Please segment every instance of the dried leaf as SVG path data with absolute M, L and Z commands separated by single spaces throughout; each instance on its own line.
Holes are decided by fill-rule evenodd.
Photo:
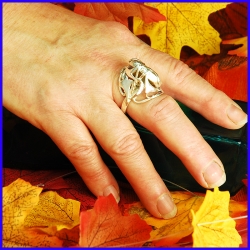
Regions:
M 80 222 L 80 237 L 79 246 L 84 247 L 96 247 L 119 246 L 129 245 L 136 246 L 141 246 L 149 239 L 150 235 L 151 227 L 147 225 L 147 223 L 140 219 L 139 215 L 123 216 L 122 215 L 119 208 L 113 196 L 109 195 L 108 197 L 99 197 L 95 204 L 94 209 L 87 211 L 82 212 Z
M 231 50 L 235 50 L 242 46 L 241 45 L 223 44 L 221 44 L 221 50 L 220 54 L 208 55 L 200 55 L 192 49 L 191 48 L 186 46 L 182 48 L 180 61 L 181 60 L 186 64 L 198 74 L 203 77 L 204 77 L 205 73 L 210 69 L 212 65 L 228 56 L 228 52 Z
M 203 77 L 216 88 L 224 92 L 231 98 L 235 100 L 248 101 L 247 92 L 247 58 L 245 57 L 231 56 L 227 56 L 214 64 L 206 73 Z
M 247 38 L 249 37 L 245 36 L 247 37 L 243 37 L 229 40 L 225 40 L 221 43 L 223 44 L 227 44 L 242 45 L 242 47 L 237 48 L 239 49 L 229 51 L 228 54 L 231 55 L 236 55 L 242 57 L 247 57 L 247 43 L 248 39 Z
M 224 8 L 215 12 L 210 14 L 208 19 L 210 24 L 217 30 L 220 34 L 221 39 L 225 40 L 237 38 L 247 36 L 247 3 L 230 3 Z
M 70 199 L 65 199 L 60 196 L 55 192 L 51 191 L 41 193 L 40 198 L 38 205 L 33 208 L 33 209 L 26 218 L 24 222 L 24 226 L 29 227 L 35 227 L 56 226 L 58 231 L 64 228 L 70 229 L 74 227 L 80 223 L 79 217 L 80 211 L 80 202 Z
M 82 15 L 100 20 L 109 21 L 116 21 L 128 26 L 128 17 L 132 16 L 136 16 L 141 18 L 145 23 L 156 22 L 166 20 L 164 16 L 160 14 L 158 10 L 151 7 L 146 6 L 140 3 L 75 3 L 74 12 Z
M 39 233 L 45 234 L 51 237 L 52 236 L 56 236 L 60 241 L 61 239 L 61 246 L 63 247 L 67 247 L 78 246 L 79 240 L 79 225 L 78 225 L 71 229 L 63 229 L 58 231 L 56 227 L 55 226 L 51 226 L 44 228 L 38 228 L 32 229 L 38 233 L 41 232 Z
M 193 235 L 193 247 L 238 247 L 242 242 L 241 238 L 236 229 L 235 228 L 236 223 L 229 215 L 229 205 L 230 195 L 228 191 L 220 192 L 218 188 L 214 188 L 214 192 L 208 190 L 205 197 L 204 201 L 199 209 L 196 213 L 192 210 L 191 210 L 193 217 L 192 223 L 194 230 Z
M 3 188 L 3 247 L 14 247 L 37 246 L 58 246 L 62 242 L 55 237 L 42 236 L 34 232 L 28 230 L 23 227 L 24 220 L 33 208 L 37 205 L 42 188 L 37 187 L 33 186 L 29 183 L 21 179 L 17 179 L 16 181 L 7 186 Z
M 153 245 L 158 246 L 172 246 L 177 243 L 178 244 L 185 237 L 189 235 L 193 232 L 193 228 L 191 224 L 192 216 L 189 210 L 197 211 L 201 205 L 204 199 L 204 194 L 197 194 L 195 196 L 189 193 L 183 192 L 170 192 L 174 200 L 178 210 L 176 217 L 167 220 L 154 218 L 149 213 L 142 205 L 140 202 L 132 204 L 127 204 L 124 209 L 124 214 L 138 214 L 142 219 L 146 221 L 148 225 L 151 225 L 153 229 L 150 234 L 151 236 L 149 241 L 153 241 Z M 231 217 L 236 217 L 243 213 L 247 211 L 247 202 L 237 202 L 233 200 L 230 200 L 229 213 Z M 242 220 L 237 221 L 239 226 L 245 222 Z M 186 243 L 184 239 L 182 244 Z
M 177 242 L 184 237 L 192 233 L 193 229 L 191 223 L 190 224 L 191 218 L 190 209 L 197 211 L 205 198 L 201 196 L 195 196 L 191 194 L 183 192 L 171 192 L 172 198 L 173 198 L 178 210 L 177 215 L 173 218 L 167 220 L 161 219 L 156 218 L 151 216 L 143 206 L 139 202 L 132 205 L 129 205 L 126 207 L 125 214 L 129 213 L 130 214 L 139 214 L 141 218 L 145 220 L 148 224 L 154 228 L 150 234 L 150 241 L 154 241 L 154 246 L 170 246 Z
M 220 44 L 221 40 L 217 31 L 209 24 L 208 19 L 209 14 L 225 7 L 228 3 L 148 3 L 147 5 L 156 8 L 166 17 L 167 21 L 150 24 L 146 24 L 138 18 L 134 18 L 134 34 L 139 35 L 145 34 L 151 38 L 151 46 L 155 49 L 165 52 L 176 58 L 180 59 L 180 52 L 183 46 L 190 46 L 200 54 L 209 54 L 207 55 L 218 54 L 220 51 Z
M 8 247 L 62 247 L 64 242 L 56 237 L 49 236 L 43 233 L 41 233 L 37 232 L 32 229 L 22 228 L 22 227 L 12 233 L 12 238 L 7 240 L 5 238 L 3 241 L 3 246 Z

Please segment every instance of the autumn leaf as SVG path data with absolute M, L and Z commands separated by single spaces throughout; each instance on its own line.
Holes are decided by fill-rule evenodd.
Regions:
M 62 243 L 58 246 L 67 247 L 78 246 L 79 240 L 79 225 L 78 225 L 71 229 L 67 229 L 65 228 L 63 229 L 58 231 L 56 227 L 57 226 L 42 227 L 34 228 L 33 231 L 37 233 L 48 235 L 49 237 L 54 236 L 58 238 L 61 242 Z
M 235 228 L 236 223 L 229 215 L 229 205 L 230 195 L 228 191 L 220 192 L 218 188 L 214 188 L 214 192 L 208 190 L 205 197 L 204 201 L 199 209 L 196 213 L 192 210 L 191 210 L 193 217 L 192 223 L 194 230 L 193 235 L 193 247 L 238 247 L 242 242 L 241 238 L 236 229 Z
M 238 38 L 241 37 L 247 36 L 248 32 L 247 31 L 247 24 L 248 26 L 247 17 L 247 4 L 246 2 L 244 3 L 231 3 L 226 6 L 226 8 L 224 8 L 215 12 L 210 14 L 208 18 L 210 25 L 216 29 L 220 34 L 221 39 L 225 40 Z
M 247 37 L 235 38 L 237 39 L 226 40 L 222 41 L 222 44 L 227 44 L 242 45 L 242 47 L 237 48 L 239 49 L 229 51 L 228 54 L 231 55 L 236 55 L 242 57 L 247 57 L 247 43 L 248 39 L 247 38 L 249 37 L 245 36 Z
M 247 93 L 247 76 L 248 78 L 247 70 L 248 66 L 247 65 L 247 58 L 245 57 L 231 56 L 227 56 L 218 62 L 214 63 L 211 67 L 206 73 L 203 77 L 216 88 L 224 92 L 231 98 L 235 100 L 239 100 L 247 102 L 248 98 Z
M 37 232 L 32 229 L 26 228 L 22 228 L 22 227 L 17 230 L 15 230 L 12 234 L 12 238 L 10 239 L 3 239 L 3 246 L 6 247 L 62 247 L 64 242 L 56 237 L 49 236 L 45 234 L 41 233 L 43 234 Z
M 191 194 L 184 192 L 171 192 L 171 195 L 176 205 L 178 210 L 177 215 L 173 218 L 166 220 L 153 217 L 148 213 L 146 209 L 142 206 L 140 202 L 136 203 L 132 205 L 127 205 L 127 206 L 124 212 L 126 214 L 139 214 L 141 218 L 145 220 L 147 224 L 153 227 L 152 233 L 151 231 L 149 241 L 153 241 L 155 246 L 170 246 L 177 242 L 184 237 L 192 233 L 193 230 L 190 222 L 192 217 L 191 218 L 190 209 L 197 211 L 205 198 L 202 196 L 195 196 Z
M 64 228 L 70 229 L 74 227 L 80 223 L 79 219 L 80 209 L 80 202 L 70 199 L 65 199 L 60 196 L 55 192 L 51 191 L 48 191 L 41 194 L 39 198 L 39 202 L 27 216 L 24 222 L 24 226 L 29 227 L 35 227 L 56 226 L 58 231 Z
M 80 220 L 80 237 L 79 246 L 84 247 L 96 247 L 119 246 L 123 246 L 127 245 L 132 246 L 140 246 L 148 240 L 150 236 L 151 227 L 147 225 L 146 221 L 141 220 L 138 215 L 122 216 L 121 212 L 113 196 L 109 195 L 108 197 L 99 197 L 96 202 L 94 208 L 91 210 L 82 212 Z
M 100 20 L 109 21 L 116 21 L 128 26 L 128 17 L 132 16 L 136 16 L 141 18 L 146 23 L 156 22 L 166 20 L 166 19 L 157 9 L 144 5 L 140 3 L 75 3 L 74 12 L 82 15 Z
M 151 232 L 149 241 L 153 241 L 152 245 L 159 246 L 172 246 L 176 244 L 189 235 L 193 232 L 193 228 L 191 223 L 192 219 L 191 209 L 197 212 L 201 205 L 204 200 L 204 194 L 195 194 L 184 192 L 170 192 L 173 198 L 178 210 L 177 215 L 173 218 L 167 220 L 161 219 L 156 218 L 151 216 L 149 212 L 144 208 L 140 202 L 132 204 L 127 204 L 124 208 L 124 214 L 138 214 L 142 219 L 146 221 L 148 225 L 152 226 L 153 230 Z M 237 202 L 233 200 L 230 200 L 229 210 L 230 216 L 235 217 L 239 215 L 239 213 L 243 213 L 247 211 L 247 202 Z M 243 221 L 239 221 L 239 225 L 245 222 Z
M 165 52 L 178 59 L 180 58 L 180 52 L 183 46 L 188 46 L 192 48 L 200 54 L 204 54 L 211 55 L 220 53 L 220 44 L 221 40 L 217 31 L 209 24 L 208 19 L 209 14 L 225 7 L 228 3 L 149 3 L 146 5 L 157 8 L 168 20 L 156 23 L 148 24 L 144 23 L 140 18 L 134 18 L 134 25 L 133 29 L 135 35 L 140 35 L 145 34 L 151 38 L 151 46 L 155 49 Z
M 7 186 L 3 188 L 3 240 L 3 247 L 14 247 L 37 246 L 56 246 L 60 245 L 60 241 L 55 237 L 50 237 L 46 236 L 40 237 L 40 235 L 34 232 L 31 232 L 23 227 L 24 220 L 33 208 L 37 205 L 42 188 L 37 187 L 33 186 L 29 183 L 21 179 L 17 179 L 16 181 Z

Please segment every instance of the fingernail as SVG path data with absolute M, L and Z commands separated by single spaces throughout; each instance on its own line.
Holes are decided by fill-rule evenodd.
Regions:
M 157 201 L 157 207 L 158 211 L 160 214 L 164 219 L 168 219 L 172 218 L 176 215 L 177 211 L 177 208 L 169 194 L 164 194 L 160 196 Z
M 247 114 L 239 107 L 233 104 L 230 104 L 232 105 L 228 108 L 227 113 L 228 116 L 231 121 L 237 125 L 244 125 L 247 121 Z
M 111 185 L 107 187 L 106 187 L 103 192 L 103 196 L 109 196 L 107 195 L 112 194 L 116 200 L 117 203 L 119 203 L 120 199 L 119 193 L 118 192 L 115 188 L 115 187 Z
M 208 188 L 211 188 L 218 187 L 225 183 L 226 179 L 226 175 L 223 167 L 218 164 L 217 162 L 213 161 L 205 170 L 205 171 L 203 174 L 204 179 L 207 184 Z

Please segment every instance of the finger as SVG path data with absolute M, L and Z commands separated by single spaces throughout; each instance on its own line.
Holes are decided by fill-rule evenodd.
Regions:
M 148 102 L 141 104 L 131 102 L 127 110 L 128 114 L 137 122 L 152 132 L 176 155 L 177 155 L 189 171 L 199 184 L 206 188 L 213 188 L 221 185 L 225 182 L 226 177 L 223 165 L 220 160 L 195 127 L 186 116 L 173 98 L 164 94 Z
M 140 138 L 137 132 L 127 117 L 122 112 L 113 101 L 99 101 L 102 105 L 93 105 L 96 107 L 88 113 L 91 114 L 86 122 L 86 124 L 93 133 L 100 144 L 107 153 L 111 156 L 123 173 L 132 186 L 142 202 L 149 211 L 156 217 L 160 217 L 169 218 L 175 216 L 177 210 L 171 198 L 168 190 L 160 177 L 156 171 L 144 148 Z
M 157 72 L 162 82 L 162 88 L 166 94 L 181 102 L 202 115 L 209 120 L 214 123 L 229 129 L 237 129 L 243 126 L 247 121 L 247 116 L 238 105 L 222 92 L 216 89 L 182 62 L 158 51 L 150 49 L 145 59 L 144 63 Z
M 119 188 L 117 183 L 110 171 L 101 158 L 96 145 L 88 130 L 81 120 L 72 114 L 67 114 L 67 115 L 59 113 L 55 117 L 51 117 L 48 127 L 44 128 L 45 131 L 57 145 L 64 154 L 71 162 L 74 166 L 81 177 L 92 193 L 97 196 L 108 196 L 111 192 L 118 202 L 120 198 L 119 193 Z

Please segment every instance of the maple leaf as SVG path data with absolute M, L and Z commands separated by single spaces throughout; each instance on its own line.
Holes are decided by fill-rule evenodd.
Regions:
M 36 233 L 44 234 L 50 236 L 48 237 L 55 236 L 60 240 L 61 240 L 61 244 L 58 246 L 67 247 L 78 246 L 79 240 L 79 225 L 78 225 L 71 229 L 67 229 L 65 228 L 63 229 L 58 231 L 56 227 L 57 226 L 41 227 L 33 229 Z
M 215 12 L 210 14 L 208 18 L 210 24 L 220 33 L 220 37 L 224 40 L 232 39 L 247 36 L 248 32 L 247 31 L 247 24 L 248 26 L 247 17 L 247 3 L 230 3 L 224 8 Z
M 71 229 L 80 223 L 79 219 L 80 209 L 80 202 L 70 199 L 65 199 L 60 196 L 55 192 L 51 191 L 48 191 L 41 194 L 40 197 L 39 202 L 27 216 L 25 219 L 24 224 L 25 227 L 37 227 L 52 226 L 56 226 L 58 231 L 64 228 Z
M 235 228 L 236 223 L 229 215 L 229 205 L 230 195 L 228 191 L 220 192 L 218 188 L 216 187 L 213 192 L 208 189 L 204 201 L 199 209 L 196 213 L 192 210 L 191 210 L 193 217 L 192 223 L 194 230 L 193 235 L 193 247 L 238 247 L 242 242 L 241 238 L 236 229 Z
M 123 214 L 138 214 L 142 219 L 146 221 L 148 225 L 152 226 L 153 230 L 151 232 L 149 241 L 153 241 L 152 245 L 159 246 L 172 246 L 177 243 L 182 239 L 189 235 L 193 232 L 193 228 L 191 223 L 192 219 L 191 209 L 197 212 L 204 200 L 204 194 L 195 193 L 195 194 L 177 191 L 178 192 L 171 192 L 171 195 L 173 198 L 178 210 L 177 215 L 173 218 L 167 220 L 161 219 L 156 218 L 151 216 L 149 212 L 144 208 L 140 202 L 125 205 Z M 229 209 L 230 216 L 235 217 L 242 213 L 247 211 L 247 202 L 237 202 L 233 200 L 230 200 Z M 245 221 L 240 221 L 239 225 L 243 224 Z
M 138 18 L 134 18 L 134 25 L 133 29 L 135 35 L 140 35 L 145 34 L 151 38 L 151 46 L 155 49 L 165 52 L 178 59 L 180 58 L 180 51 L 183 46 L 190 46 L 200 54 L 209 54 L 207 55 L 218 54 L 220 51 L 220 44 L 221 40 L 218 32 L 208 23 L 208 14 L 225 7 L 228 3 L 147 3 L 147 5 L 157 8 L 167 19 L 165 22 L 161 22 L 149 24 L 146 24 Z
M 231 98 L 237 100 L 246 101 L 248 100 L 247 95 L 247 58 L 245 57 L 232 56 L 228 56 L 213 64 L 203 77 L 206 80 L 216 88 L 222 91 L 227 94 Z
M 42 237 L 34 232 L 30 232 L 23 227 L 24 220 L 33 208 L 37 205 L 42 188 L 37 187 L 33 186 L 29 183 L 19 178 L 15 181 L 9 185 L 3 188 L 3 247 L 9 247 L 40 246 L 52 246 L 61 245 L 57 238 L 53 237 L 44 236 Z
M 151 227 L 147 225 L 146 221 L 141 220 L 138 215 L 122 216 L 119 208 L 113 196 L 111 195 L 105 197 L 99 197 L 96 202 L 94 208 L 91 210 L 85 211 L 81 213 L 80 224 L 80 235 L 79 246 L 84 247 L 94 247 L 117 246 L 126 246 L 124 245 L 141 246 L 148 240 L 150 236 Z
M 75 3 L 74 12 L 82 15 L 100 20 L 109 21 L 116 21 L 128 26 L 128 17 L 135 16 L 139 17 L 147 23 L 154 22 L 162 21 L 167 19 L 156 9 L 139 3 Z
M 202 196 L 195 196 L 191 194 L 184 192 L 180 192 L 171 192 L 171 195 L 177 207 L 177 215 L 173 218 L 167 220 L 163 219 L 159 219 L 151 216 L 147 211 L 141 204 L 140 202 L 129 205 L 126 206 L 124 213 L 127 214 L 139 214 L 141 218 L 145 220 L 147 224 L 153 227 L 152 233 L 151 231 L 149 241 L 153 241 L 155 246 L 170 246 L 174 244 L 184 237 L 192 233 L 193 230 L 190 222 L 192 217 L 191 218 L 190 209 L 197 211 L 205 198 Z
M 242 45 L 242 46 L 235 50 L 232 50 L 227 53 L 230 55 L 235 55 L 243 57 L 247 57 L 247 43 L 248 37 L 246 36 L 247 37 L 235 38 L 237 39 L 226 40 L 222 41 L 222 44 L 227 44 Z

